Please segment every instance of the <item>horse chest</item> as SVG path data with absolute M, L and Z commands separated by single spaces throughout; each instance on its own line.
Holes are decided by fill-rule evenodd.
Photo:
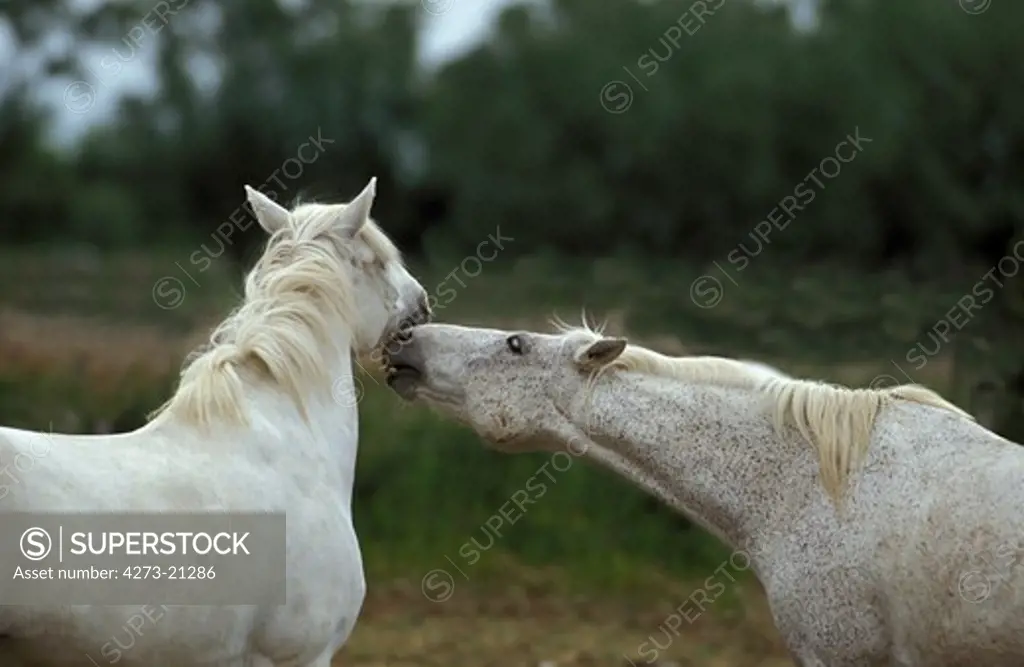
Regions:
M 341 521 L 332 521 L 330 526 L 289 529 L 288 587 L 286 604 L 271 611 L 271 620 L 256 644 L 274 648 L 266 650 L 270 658 L 310 661 L 327 649 L 335 651 L 347 640 L 354 627 L 365 597 L 366 586 L 359 544 L 350 519 L 346 515 Z
M 295 548 L 289 545 L 291 557 L 288 564 L 289 605 L 293 603 L 298 613 L 316 610 L 329 616 L 348 616 L 357 614 L 365 595 L 365 580 L 360 547 L 350 517 L 344 516 L 328 528 L 309 535 L 308 545 Z

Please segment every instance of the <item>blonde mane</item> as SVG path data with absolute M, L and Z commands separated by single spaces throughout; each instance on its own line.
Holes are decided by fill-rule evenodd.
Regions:
M 246 424 L 242 403 L 243 380 L 239 372 L 244 368 L 259 373 L 285 389 L 305 416 L 303 387 L 330 387 L 322 354 L 336 333 L 330 329 L 332 315 L 340 316 L 343 322 L 352 327 L 358 314 L 354 301 L 350 265 L 340 250 L 343 242 L 331 229 L 345 205 L 303 204 L 291 212 L 291 224 L 275 232 L 268 241 L 264 253 L 245 278 L 243 303 L 213 330 L 208 343 L 189 355 L 182 370 L 179 385 L 174 395 L 150 415 L 150 420 L 165 412 L 201 426 L 220 419 Z M 401 261 L 397 248 L 371 219 L 360 228 L 359 236 L 381 262 Z
M 762 393 L 772 401 L 772 418 L 775 429 L 781 434 L 786 425 L 792 425 L 818 452 L 821 484 L 838 504 L 851 472 L 863 459 L 868 449 L 875 420 L 882 409 L 896 401 L 907 401 L 946 410 L 973 421 L 974 417 L 924 386 L 911 384 L 878 389 L 857 389 L 816 381 L 795 379 L 769 371 L 762 365 L 714 356 L 688 357 L 669 357 L 630 343 L 616 360 L 596 373 L 595 377 L 606 370 L 617 369 L 692 382 L 752 389 Z M 583 331 L 597 338 L 602 334 L 599 328 L 571 327 L 555 322 L 562 332 Z

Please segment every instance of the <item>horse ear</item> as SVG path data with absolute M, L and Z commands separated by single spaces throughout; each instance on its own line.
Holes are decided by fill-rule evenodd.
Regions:
M 619 337 L 605 337 L 593 342 L 577 351 L 575 355 L 575 361 L 582 369 L 590 371 L 604 367 L 617 359 L 625 349 L 628 343 L 627 339 Z
M 275 202 L 267 196 L 247 185 L 245 190 L 248 201 L 261 227 L 268 233 L 272 235 L 278 230 L 284 228 L 288 225 L 289 211 Z
M 367 221 L 375 198 L 376 186 L 376 177 L 372 177 L 359 195 L 346 205 L 343 211 L 334 224 L 335 228 L 343 237 L 354 238 Z

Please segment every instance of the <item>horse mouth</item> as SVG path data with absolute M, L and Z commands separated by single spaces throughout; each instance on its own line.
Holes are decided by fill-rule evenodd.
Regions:
M 407 400 L 411 400 L 415 398 L 416 389 L 422 376 L 421 372 L 416 368 L 410 365 L 399 363 L 388 365 L 386 379 L 387 385 L 401 397 Z
M 392 363 L 394 364 L 389 364 L 387 368 L 388 380 L 392 380 L 394 378 L 404 376 L 413 376 L 418 378 L 421 374 L 419 370 L 413 366 L 402 363 Z

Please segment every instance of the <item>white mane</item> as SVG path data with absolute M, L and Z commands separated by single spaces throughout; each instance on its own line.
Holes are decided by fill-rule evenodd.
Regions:
M 166 412 L 203 426 L 218 418 L 245 423 L 241 402 L 242 380 L 239 373 L 244 368 L 263 374 L 286 390 L 305 414 L 302 398 L 304 386 L 330 387 L 330 380 L 324 373 L 328 365 L 320 355 L 330 342 L 329 315 L 339 315 L 344 323 L 353 325 L 356 315 L 351 276 L 352 264 L 340 253 L 343 241 L 330 232 L 333 223 L 345 205 L 308 204 L 300 205 L 291 214 L 291 224 L 273 233 L 260 259 L 246 277 L 243 303 L 212 332 L 208 343 L 187 358 L 176 393 L 149 418 Z M 368 220 L 358 234 L 381 262 L 400 261 L 398 250 L 372 220 Z
M 780 435 L 787 424 L 793 426 L 818 451 L 821 480 L 826 491 L 838 502 L 850 473 L 867 452 L 875 420 L 883 408 L 897 400 L 908 401 L 950 411 L 973 421 L 972 416 L 922 385 L 906 385 L 877 389 L 853 389 L 823 382 L 791 378 L 763 364 L 713 356 L 689 357 L 669 357 L 631 343 L 615 361 L 601 371 L 617 369 L 676 379 L 693 383 L 714 384 L 751 389 L 762 393 L 772 401 L 773 424 Z M 587 326 L 570 327 L 561 322 L 554 323 L 563 332 L 584 332 L 598 338 L 602 332 Z

